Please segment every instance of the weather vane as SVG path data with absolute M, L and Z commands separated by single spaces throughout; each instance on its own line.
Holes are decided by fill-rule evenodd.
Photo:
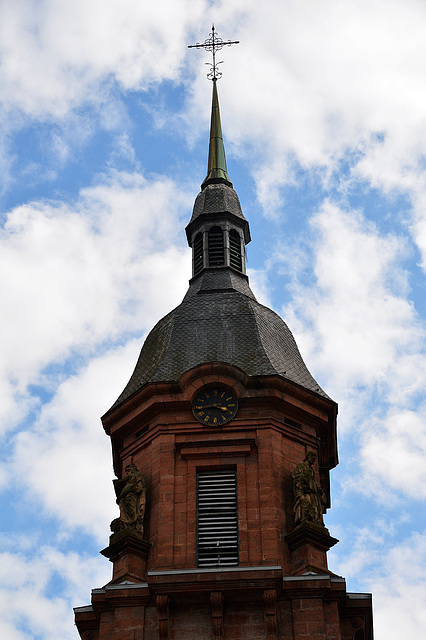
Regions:
M 218 69 L 218 65 L 222 63 L 223 61 L 216 62 L 215 54 L 225 46 L 229 46 L 235 44 L 239 44 L 239 41 L 224 41 L 216 36 L 214 24 L 212 26 L 212 30 L 209 37 L 202 43 L 198 43 L 194 45 L 188 45 L 188 48 L 203 48 L 207 51 L 212 53 L 212 64 L 208 63 L 211 67 L 207 77 L 213 81 L 220 79 L 222 74 Z

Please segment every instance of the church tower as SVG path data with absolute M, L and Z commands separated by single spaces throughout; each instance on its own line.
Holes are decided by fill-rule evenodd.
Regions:
M 323 514 L 330 505 L 329 471 L 337 464 L 336 422 L 337 406 L 309 373 L 287 324 L 274 312 L 256 301 L 246 274 L 245 246 L 250 242 L 250 229 L 227 172 L 217 89 L 217 77 L 214 73 L 208 169 L 185 233 L 192 251 L 192 278 L 182 303 L 157 323 L 146 339 L 130 380 L 114 405 L 102 418 L 104 429 L 111 440 L 119 516 L 111 524 L 109 546 L 101 552 L 113 563 L 112 579 L 105 587 L 93 589 L 91 605 L 75 609 L 75 620 L 81 640 L 373 640 L 371 595 L 347 593 L 344 579 L 328 570 L 326 551 L 337 543 L 324 525 Z

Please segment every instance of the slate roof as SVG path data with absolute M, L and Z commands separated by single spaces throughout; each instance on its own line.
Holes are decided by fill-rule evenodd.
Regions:
M 134 371 L 127 385 L 115 404 L 120 404 L 148 382 L 176 382 L 184 372 L 200 364 L 210 362 L 224 362 L 237 366 L 251 376 L 279 375 L 323 397 L 328 397 L 311 375 L 304 363 L 292 334 L 283 320 L 273 311 L 257 302 L 249 286 L 247 277 L 227 267 L 206 269 L 191 281 L 189 289 L 182 303 L 157 323 L 148 336 L 143 346 Z
M 200 192 L 196 198 L 190 223 L 194 222 L 199 215 L 207 213 L 215 213 L 225 211 L 232 213 L 243 220 L 245 220 L 237 193 L 233 188 L 222 184 L 210 184 Z
M 225 184 L 209 184 L 197 195 L 194 205 L 191 219 L 186 228 L 187 237 L 190 245 L 190 237 L 192 230 L 200 221 L 202 217 L 216 216 L 229 214 L 236 217 L 243 229 L 246 245 L 250 240 L 249 224 L 243 214 L 238 196 L 235 190 L 231 187 Z

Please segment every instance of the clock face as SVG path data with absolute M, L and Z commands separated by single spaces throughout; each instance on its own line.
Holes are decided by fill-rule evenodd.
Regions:
M 238 402 L 236 397 L 233 393 L 222 387 L 207 387 L 198 393 L 194 399 L 192 406 L 193 413 L 196 419 L 202 423 L 209 426 L 220 426 L 230 421 L 236 415 L 238 408 Z

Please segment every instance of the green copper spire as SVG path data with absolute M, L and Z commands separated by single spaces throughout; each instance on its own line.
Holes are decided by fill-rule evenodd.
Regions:
M 223 183 L 233 187 L 227 173 L 226 159 L 221 126 L 220 112 L 217 89 L 217 79 L 213 77 L 212 111 L 211 114 L 211 121 L 209 151 L 207 175 L 201 186 L 203 190 L 207 185 L 217 183 Z
M 211 122 L 209 152 L 207 176 L 201 186 L 201 190 L 210 184 L 221 183 L 232 187 L 232 184 L 228 176 L 227 171 L 225 153 L 222 135 L 219 104 L 217 92 L 217 81 L 222 75 L 219 71 L 218 66 L 221 62 L 216 63 L 216 52 L 221 50 L 225 46 L 230 46 L 235 44 L 239 44 L 239 41 L 224 41 L 216 35 L 214 23 L 209 38 L 202 43 L 198 43 L 194 45 L 188 45 L 188 48 L 204 49 L 212 54 L 212 62 L 210 71 L 206 76 L 213 81 L 213 88 Z

